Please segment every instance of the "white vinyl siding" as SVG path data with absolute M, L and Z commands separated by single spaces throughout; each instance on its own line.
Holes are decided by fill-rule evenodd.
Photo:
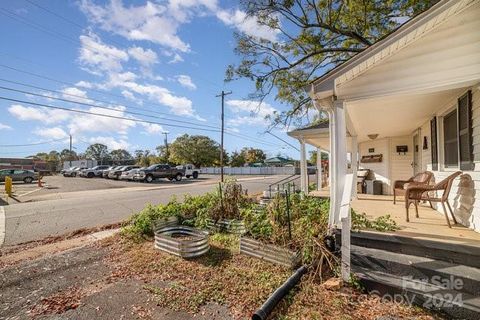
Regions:
M 394 181 L 399 180 L 406 180 L 413 175 L 413 168 L 412 166 L 414 149 L 412 136 L 405 136 L 403 137 L 398 137 L 390 138 L 390 179 L 391 181 L 390 186 L 390 190 L 389 194 L 392 194 L 393 190 L 392 188 Z M 396 146 L 400 145 L 408 145 L 408 152 L 405 154 L 396 152 Z M 422 141 L 419 141 L 419 152 L 421 152 Z M 421 159 L 420 159 L 419 165 L 421 165 Z
M 361 168 L 369 169 L 373 171 L 372 179 L 382 181 L 383 188 L 383 194 L 391 194 L 390 188 L 389 169 L 389 139 L 379 139 L 377 140 L 367 141 L 359 144 L 359 151 L 360 161 L 363 156 L 367 155 L 382 154 L 383 156 L 382 162 L 378 163 L 360 163 L 359 166 Z M 370 152 L 368 151 L 373 148 L 375 152 Z
M 480 233 L 480 144 L 480 92 L 478 85 L 468 89 L 472 90 L 472 109 L 473 143 L 473 149 L 475 165 L 475 171 L 464 171 L 465 174 L 455 180 L 449 197 L 449 201 L 454 211 L 456 216 L 460 223 Z M 451 170 L 444 170 L 440 171 L 433 171 L 435 182 L 439 182 L 454 172 Z M 441 206 L 438 206 L 437 210 L 443 213 Z M 443 142 L 438 146 L 443 147 Z

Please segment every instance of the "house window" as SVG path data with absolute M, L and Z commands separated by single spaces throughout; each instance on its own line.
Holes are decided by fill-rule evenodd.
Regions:
M 443 121 L 444 137 L 444 164 L 446 168 L 451 167 L 458 167 L 458 151 L 457 128 L 457 110 L 455 110 L 450 113 L 444 117 Z
M 462 170 L 473 170 L 472 133 L 471 106 L 471 93 L 470 91 L 458 99 L 458 103 L 457 108 L 448 114 L 443 119 L 444 156 L 444 164 L 445 168 L 459 168 Z M 432 160 L 436 160 L 434 158 L 432 153 Z

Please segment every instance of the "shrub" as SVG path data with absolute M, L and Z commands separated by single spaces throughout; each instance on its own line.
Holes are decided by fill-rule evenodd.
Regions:
M 382 216 L 378 217 L 373 220 L 368 219 L 366 213 L 357 214 L 352 208 L 351 212 L 352 228 L 354 230 L 367 229 L 379 231 L 384 232 L 391 231 L 395 231 L 399 229 L 397 223 L 393 220 L 389 214 Z

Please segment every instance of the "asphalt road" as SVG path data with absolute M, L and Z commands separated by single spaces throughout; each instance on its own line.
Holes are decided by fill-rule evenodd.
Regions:
M 185 194 L 197 195 L 213 190 L 217 184 L 216 178 L 196 183 L 182 184 L 169 184 L 152 186 L 148 185 L 142 185 L 124 188 L 70 192 L 55 194 L 55 198 L 34 202 L 21 203 L 0 207 L 0 246 L 4 237 L 3 245 L 7 246 L 44 238 L 48 236 L 64 234 L 82 228 L 88 228 L 122 221 L 141 209 L 148 203 L 156 204 L 168 202 L 171 196 L 175 195 L 181 200 Z M 265 177 L 247 177 L 238 180 L 251 195 L 265 190 L 268 185 L 282 178 L 281 176 L 269 176 Z M 5 235 L 2 238 L 2 223 Z M 2 222 L 2 208 L 5 213 Z

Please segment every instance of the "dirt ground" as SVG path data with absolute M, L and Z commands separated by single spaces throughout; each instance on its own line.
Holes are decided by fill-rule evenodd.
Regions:
M 4 267 L 0 272 L 0 319 L 161 319 L 165 320 L 196 319 L 249 319 L 254 310 L 290 275 L 291 271 L 238 253 L 236 240 L 229 236 L 211 237 L 211 250 L 203 257 L 191 260 L 185 260 L 154 249 L 151 241 L 136 243 L 125 240 L 120 234 L 87 246 Z M 319 283 L 311 283 L 304 280 L 300 286 L 286 297 L 275 310 L 271 319 L 372 319 L 436 319 L 432 315 L 418 309 L 392 303 L 382 302 L 375 298 L 362 294 L 348 286 L 331 289 Z

